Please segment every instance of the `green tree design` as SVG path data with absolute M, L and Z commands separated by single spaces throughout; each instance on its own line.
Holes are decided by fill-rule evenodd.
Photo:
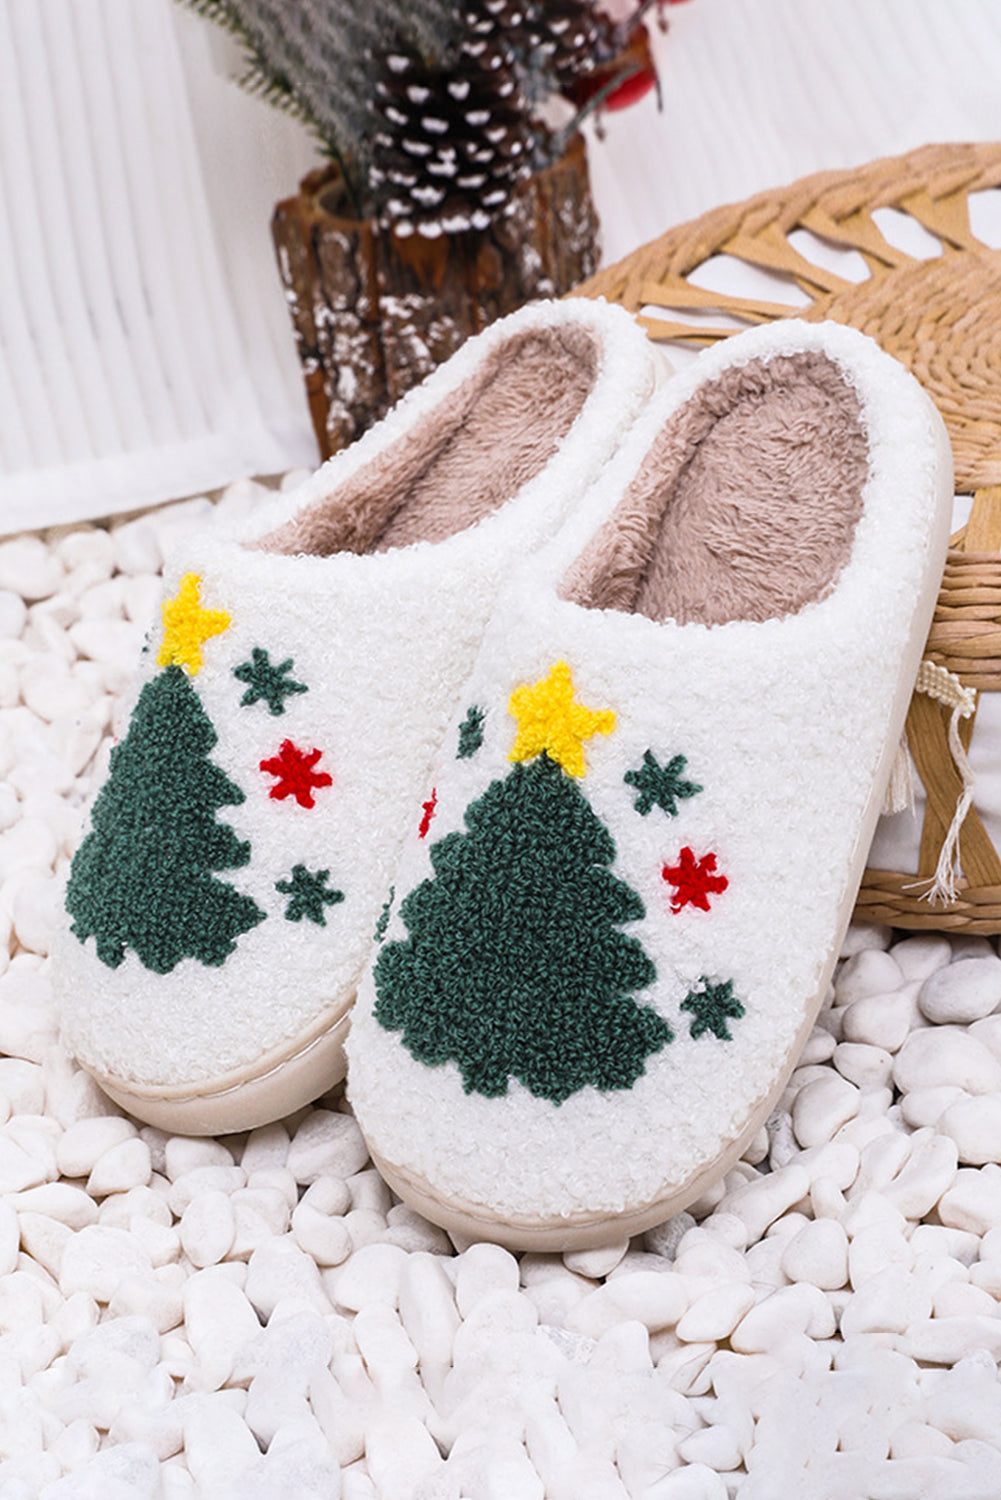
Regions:
M 603 1090 L 629 1088 L 645 1070 L 645 1058 L 672 1040 L 672 1029 L 652 1007 L 637 1004 L 631 994 L 653 982 L 657 971 L 637 938 L 618 931 L 620 925 L 645 915 L 640 896 L 609 870 L 615 855 L 614 842 L 573 779 L 545 754 L 492 783 L 466 810 L 467 833 L 451 833 L 430 848 L 433 875 L 405 897 L 400 912 L 410 937 L 386 944 L 375 965 L 376 1018 L 385 1029 L 403 1031 L 402 1041 L 416 1059 L 434 1066 L 452 1058 L 459 1066 L 465 1090 L 493 1097 L 507 1093 L 510 1078 L 517 1078 L 534 1094 L 558 1104 L 589 1084 Z
M 236 938 L 262 920 L 265 915 L 251 898 L 213 876 L 213 871 L 238 868 L 249 863 L 251 846 L 215 817 L 220 807 L 241 804 L 245 796 L 208 757 L 218 738 L 183 668 L 170 665 L 143 687 L 125 738 L 112 752 L 108 779 L 94 805 L 91 830 L 75 856 L 65 900 L 78 939 L 96 936 L 98 958 L 116 969 L 130 947 L 148 969 L 164 975 L 186 956 L 207 965 L 220 966 L 234 949 Z

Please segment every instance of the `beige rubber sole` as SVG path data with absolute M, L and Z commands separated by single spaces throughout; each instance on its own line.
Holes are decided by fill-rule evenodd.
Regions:
M 710 1165 L 651 1202 L 619 1211 L 558 1217 L 501 1215 L 486 1207 L 436 1192 L 428 1183 L 409 1170 L 395 1166 L 370 1149 L 372 1161 L 387 1184 L 415 1210 L 447 1231 L 470 1239 L 494 1242 L 510 1250 L 542 1253 L 597 1249 L 628 1239 L 672 1217 L 698 1199 L 736 1163 L 773 1110 L 784 1089 L 789 1074 L 784 1074 L 777 1088 L 757 1105 L 744 1131 L 715 1157 Z M 801 1052 L 820 1007 L 819 999 L 798 1035 L 794 1058 Z M 820 998 L 826 993 L 826 981 Z
M 216 1136 L 244 1131 L 283 1118 L 329 1090 L 345 1077 L 344 1043 L 350 1023 L 350 1006 L 340 1008 L 334 1017 L 329 1012 L 296 1037 L 260 1057 L 255 1063 L 191 1084 L 146 1086 L 87 1068 L 102 1090 L 121 1108 L 149 1124 L 175 1135 Z

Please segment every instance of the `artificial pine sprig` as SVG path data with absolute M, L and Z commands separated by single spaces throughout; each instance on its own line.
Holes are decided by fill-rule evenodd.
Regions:
M 407 233 L 437 234 L 484 227 L 510 206 L 519 180 L 557 160 L 577 125 L 625 75 L 617 73 L 562 129 L 544 123 L 543 108 L 553 96 L 570 96 L 577 80 L 619 55 L 648 6 L 665 0 L 641 0 L 626 23 L 613 23 L 596 0 L 364 0 L 181 0 L 186 5 L 239 38 L 248 64 L 240 82 L 245 88 L 300 119 L 338 163 L 354 212 Z

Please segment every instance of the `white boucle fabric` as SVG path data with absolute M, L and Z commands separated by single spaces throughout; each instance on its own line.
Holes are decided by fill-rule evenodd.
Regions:
M 230 628 L 205 642 L 201 671 L 190 679 L 219 739 L 210 757 L 247 796 L 217 815 L 253 848 L 248 866 L 218 876 L 250 895 L 266 915 L 219 968 L 186 957 L 167 974 L 152 973 L 130 949 L 116 970 L 97 959 L 93 937 L 82 943 L 65 930 L 60 937 L 54 970 L 66 1043 L 86 1067 L 146 1086 L 198 1082 L 247 1065 L 328 1015 L 333 1023 L 350 1004 L 404 835 L 418 817 L 426 772 L 501 585 L 514 565 L 550 536 L 595 478 L 647 401 L 660 375 L 643 334 L 622 309 L 583 300 L 530 305 L 472 340 L 360 441 L 236 532 L 195 533 L 178 547 L 165 568 L 164 598 L 173 597 L 187 572 L 201 577 L 201 605 L 230 613 Z M 562 327 L 590 330 L 597 346 L 597 375 L 583 408 L 547 467 L 483 521 L 436 544 L 422 542 L 376 554 L 278 555 L 251 547 L 343 484 L 468 380 L 494 348 L 530 328 Z M 334 784 L 317 791 L 313 810 L 269 797 L 272 781 L 257 769 L 287 738 L 306 750 L 317 746 Z M 256 647 L 268 651 L 272 665 L 293 658 L 292 677 L 310 690 L 285 698 L 285 713 L 273 717 L 264 703 L 239 708 L 243 686 L 232 674 Z M 274 888 L 298 864 L 330 871 L 329 884 L 346 898 L 325 909 L 326 925 L 283 919 L 288 898 Z M 161 634 L 157 625 L 131 697 L 154 675 Z
M 509 771 L 515 724 L 506 707 L 514 688 L 539 681 L 560 658 L 571 666 L 576 698 L 591 710 L 614 709 L 615 730 L 587 740 L 581 790 L 616 842 L 613 872 L 641 895 L 646 917 L 621 929 L 638 937 L 657 967 L 657 982 L 634 997 L 666 1017 L 676 1039 L 651 1055 L 633 1088 L 602 1092 L 588 1085 L 556 1107 L 513 1080 L 502 1098 L 466 1094 L 455 1062 L 425 1067 L 375 1017 L 372 965 L 361 981 L 348 1044 L 350 1100 L 372 1150 L 388 1165 L 428 1186 L 433 1199 L 492 1217 L 547 1221 L 630 1212 L 664 1200 L 705 1174 L 776 1095 L 823 996 L 849 914 L 931 615 L 946 547 L 952 499 L 951 457 L 941 420 L 914 379 L 867 338 L 845 327 L 790 322 L 741 335 L 709 352 L 660 392 L 592 494 L 550 546 L 525 565 L 502 595 L 429 781 L 438 792 L 433 833 L 424 843 L 411 837 L 396 877 L 396 899 L 384 941 L 407 939 L 399 904 L 431 871 L 428 845 L 464 825 L 468 803 Z M 851 556 L 829 595 L 787 618 L 716 625 L 663 623 L 617 611 L 586 609 L 558 597 L 558 586 L 586 542 L 611 513 L 666 419 L 729 363 L 819 349 L 836 362 L 859 396 L 870 449 L 870 470 Z M 622 780 L 650 747 L 661 763 L 679 753 L 702 793 L 679 802 L 677 816 L 636 814 L 634 790 Z M 698 857 L 713 850 L 730 886 L 704 911 L 688 906 L 674 914 L 661 871 L 687 844 Z M 703 975 L 728 979 L 747 1013 L 730 1023 L 732 1041 L 693 1036 L 681 1002 Z M 455 731 L 469 703 L 486 708 L 483 746 L 473 758 L 455 759 Z

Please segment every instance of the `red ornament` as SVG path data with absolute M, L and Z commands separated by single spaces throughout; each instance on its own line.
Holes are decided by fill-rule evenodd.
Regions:
M 624 75 L 621 82 L 613 86 L 601 101 L 600 108 L 613 111 L 625 108 L 636 102 L 657 86 L 658 76 L 651 49 L 649 32 L 645 24 L 641 23 L 636 27 L 623 51 L 617 56 L 597 66 L 574 82 L 571 94 L 572 102 L 580 109 L 610 84 L 620 74 Z
M 706 912 L 710 910 L 709 896 L 726 890 L 729 883 L 726 876 L 715 874 L 717 864 L 716 855 L 710 852 L 697 861 L 692 849 L 686 846 L 680 852 L 678 865 L 671 866 L 665 865 L 662 870 L 662 878 L 676 888 L 671 900 L 672 912 L 680 912 L 687 904 Z
M 278 778 L 269 794 L 271 798 L 281 801 L 292 795 L 301 807 L 312 809 L 315 805 L 313 789 L 332 785 L 332 777 L 326 772 L 318 772 L 313 769 L 323 752 L 317 748 L 306 751 L 298 747 L 290 740 L 286 739 L 281 745 L 277 755 L 260 762 L 259 769 Z
M 427 835 L 435 812 L 437 801 L 436 788 L 432 788 L 431 798 L 422 804 L 423 810 L 423 815 L 419 826 L 418 835 L 420 839 L 424 839 Z

